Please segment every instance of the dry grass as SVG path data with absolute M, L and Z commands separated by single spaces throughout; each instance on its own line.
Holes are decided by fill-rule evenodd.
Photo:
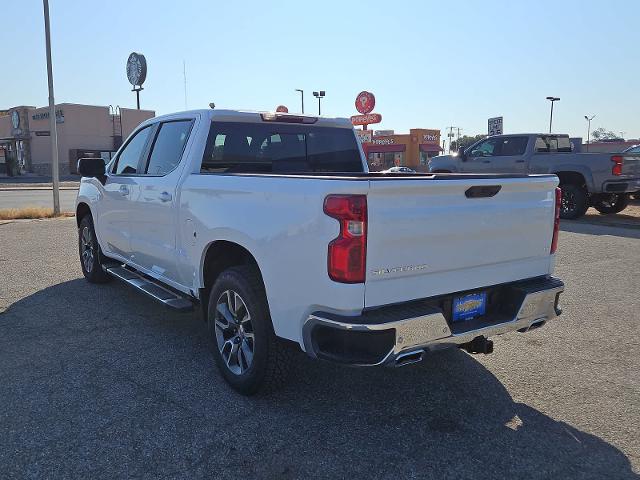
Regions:
M 53 218 L 54 216 L 52 208 L 38 207 L 26 207 L 22 208 L 0 209 L 0 220 L 30 219 Z M 65 217 L 73 216 L 72 213 L 63 212 L 58 216 Z

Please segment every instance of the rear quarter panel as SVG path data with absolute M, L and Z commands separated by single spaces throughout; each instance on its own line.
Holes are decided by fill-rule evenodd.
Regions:
M 309 313 L 319 309 L 347 315 L 360 313 L 364 304 L 364 284 L 342 284 L 331 281 L 327 273 L 327 246 L 339 233 L 339 223 L 323 213 L 323 203 L 325 196 L 332 193 L 367 193 L 368 182 L 296 177 L 204 174 L 192 174 L 185 179 L 180 199 L 180 231 L 183 236 L 180 264 L 185 265 L 184 278 L 191 278 L 194 290 L 205 285 L 202 276 L 204 258 L 208 246 L 219 239 L 237 243 L 253 254 L 262 274 L 275 331 L 278 336 L 302 343 L 302 325 Z

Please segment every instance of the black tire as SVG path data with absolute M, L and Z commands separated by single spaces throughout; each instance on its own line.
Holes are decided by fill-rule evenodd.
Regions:
M 589 206 L 587 191 L 583 187 L 573 184 L 563 184 L 560 185 L 562 192 L 562 199 L 560 213 L 560 217 L 563 219 L 576 219 L 582 217 L 586 212 Z
M 256 269 L 249 266 L 236 266 L 223 271 L 214 283 L 209 296 L 207 314 L 207 321 L 212 351 L 217 365 L 224 379 L 236 390 L 242 394 L 247 395 L 276 390 L 284 385 L 289 373 L 295 351 L 289 343 L 275 336 L 273 329 L 263 284 Z M 241 297 L 239 302 L 234 293 Z
M 78 231 L 79 253 L 82 271 L 85 279 L 91 283 L 107 283 L 111 278 L 102 268 L 105 258 L 98 243 L 91 215 L 87 214 L 81 219 Z
M 602 214 L 614 214 L 619 213 L 625 209 L 628 205 L 630 200 L 630 195 L 626 194 L 600 194 L 592 198 L 592 206 Z

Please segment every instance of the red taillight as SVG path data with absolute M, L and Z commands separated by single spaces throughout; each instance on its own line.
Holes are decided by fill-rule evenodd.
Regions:
M 562 199 L 562 195 L 561 188 L 557 187 L 555 191 L 555 206 L 554 221 L 553 234 L 550 252 L 552 254 L 556 253 L 558 243 L 558 239 L 560 222 L 560 212 Z
M 367 195 L 330 195 L 325 198 L 324 205 L 324 212 L 329 216 L 338 220 L 340 224 L 340 234 L 328 244 L 328 274 L 333 281 L 344 283 L 363 283 L 365 279 L 367 231 Z
M 618 176 L 622 174 L 622 169 L 624 161 L 624 157 L 619 155 L 615 155 L 611 157 L 611 160 L 614 164 L 612 168 L 612 174 Z

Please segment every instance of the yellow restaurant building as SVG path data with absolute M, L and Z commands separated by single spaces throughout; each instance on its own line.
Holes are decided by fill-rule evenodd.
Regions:
M 363 149 L 368 161 L 370 171 L 380 171 L 396 166 L 406 166 L 418 171 L 426 171 L 428 162 L 431 157 L 439 155 L 442 150 L 440 139 L 440 130 L 416 128 L 410 130 L 408 134 L 398 134 L 388 131 L 383 131 L 359 130 L 358 134 L 362 142 Z

